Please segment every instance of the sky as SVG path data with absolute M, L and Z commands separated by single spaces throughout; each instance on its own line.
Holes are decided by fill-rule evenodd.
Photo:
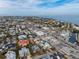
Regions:
M 79 0 L 0 0 L 0 16 L 45 16 L 60 15 L 79 15 Z

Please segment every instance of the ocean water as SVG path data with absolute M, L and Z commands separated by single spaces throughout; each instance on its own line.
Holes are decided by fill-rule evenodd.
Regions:
M 63 21 L 75 24 L 78 24 L 79 26 L 79 15 L 75 16 L 77 15 L 71 15 L 73 16 L 69 15 L 57 15 L 55 16 L 48 16 L 48 18 L 53 18 L 60 21 Z

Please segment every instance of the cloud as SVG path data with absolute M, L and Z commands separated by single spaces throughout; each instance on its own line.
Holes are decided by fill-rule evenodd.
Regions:
M 75 14 L 73 15 L 78 14 L 79 16 L 78 12 L 79 13 L 78 9 L 79 11 L 79 0 L 0 0 L 0 15 L 60 15 L 69 14 L 67 15 Z

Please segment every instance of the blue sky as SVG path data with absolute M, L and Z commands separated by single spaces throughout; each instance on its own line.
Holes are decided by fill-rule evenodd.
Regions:
M 16 16 L 37 16 L 35 15 L 40 16 L 47 16 L 52 15 L 50 16 L 55 15 L 79 15 L 79 0 L 0 0 L 0 16 L 6 15 L 5 16 L 11 15 Z

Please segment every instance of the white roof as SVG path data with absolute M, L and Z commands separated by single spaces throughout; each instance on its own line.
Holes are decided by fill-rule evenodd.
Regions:
M 44 35 L 45 33 L 41 31 L 36 31 L 35 33 L 40 36 Z
M 16 53 L 12 51 L 9 51 L 5 54 L 6 58 L 7 59 L 16 59 Z
M 18 36 L 19 39 L 23 39 L 27 37 L 26 35 L 22 35 Z
M 29 49 L 28 49 L 24 47 L 23 49 L 22 47 L 20 51 L 19 49 L 19 56 L 22 57 L 27 56 L 25 55 L 29 54 Z
M 60 59 L 59 55 L 58 57 L 57 55 L 57 59 Z
M 43 27 L 43 29 L 48 30 L 50 28 L 46 27 Z

